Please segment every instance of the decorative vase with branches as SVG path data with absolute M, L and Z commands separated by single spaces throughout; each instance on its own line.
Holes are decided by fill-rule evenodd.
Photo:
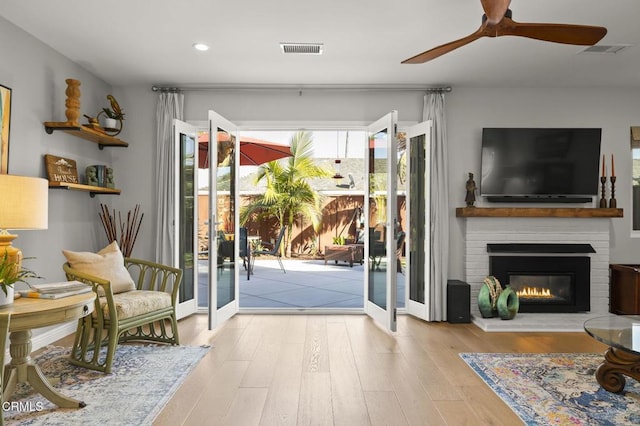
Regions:
M 122 214 L 117 211 L 117 224 L 116 221 L 116 211 L 110 212 L 106 205 L 100 203 L 101 211 L 99 214 L 103 227 L 109 243 L 117 240 L 124 257 L 130 257 L 132 253 L 141 224 L 144 214 L 139 214 L 140 205 L 136 205 L 133 211 L 129 210 L 126 216 L 126 221 L 123 221 Z

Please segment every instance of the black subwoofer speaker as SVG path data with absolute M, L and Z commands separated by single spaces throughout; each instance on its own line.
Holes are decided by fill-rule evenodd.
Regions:
M 447 314 L 448 322 L 453 323 L 470 323 L 470 286 L 469 284 L 459 280 L 448 280 L 447 285 Z

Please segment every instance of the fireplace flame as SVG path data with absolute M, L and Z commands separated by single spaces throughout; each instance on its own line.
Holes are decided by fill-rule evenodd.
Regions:
M 518 297 L 525 298 L 549 299 L 555 297 L 551 293 L 550 289 L 546 288 L 530 287 L 527 286 L 517 291 Z

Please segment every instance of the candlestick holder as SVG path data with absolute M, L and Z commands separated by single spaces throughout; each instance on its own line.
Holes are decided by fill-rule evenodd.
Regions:
M 605 197 L 605 190 L 606 180 L 607 180 L 606 176 L 602 176 L 600 177 L 601 187 L 601 197 L 599 207 L 602 208 L 606 208 L 607 206 L 607 201 Z
M 610 177 L 611 185 L 611 198 L 609 202 L 609 208 L 617 208 L 617 201 L 615 197 L 615 188 L 616 176 L 612 176 Z

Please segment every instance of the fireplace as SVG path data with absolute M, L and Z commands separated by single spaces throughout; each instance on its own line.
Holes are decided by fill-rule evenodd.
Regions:
M 591 260 L 589 256 L 560 255 L 569 251 L 568 247 L 560 248 L 561 244 L 553 245 L 554 251 L 543 256 L 527 254 L 512 250 L 510 255 L 489 255 L 490 274 L 496 277 L 504 287 L 509 284 L 518 294 L 520 307 L 518 312 L 541 313 L 569 313 L 590 311 L 590 278 Z M 575 254 L 575 247 L 570 250 Z

